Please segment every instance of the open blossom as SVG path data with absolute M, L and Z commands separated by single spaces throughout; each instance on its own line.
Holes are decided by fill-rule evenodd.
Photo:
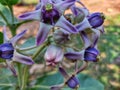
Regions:
M 46 39 L 48 35 L 48 34 L 52 28 L 56 26 L 57 27 L 63 28 L 65 30 L 71 33 L 76 33 L 77 31 L 76 27 L 73 25 L 67 20 L 66 19 L 63 14 L 65 10 L 75 3 L 76 0 L 59 0 L 59 2 L 56 1 L 55 3 L 54 0 L 41 0 L 41 1 L 37 6 L 35 11 L 26 13 L 20 16 L 19 18 L 22 20 L 34 20 L 32 19 L 39 20 L 40 22 L 40 26 L 38 34 L 37 33 L 36 44 L 38 45 L 42 44 Z
M 16 42 L 25 34 L 26 30 L 23 31 L 19 34 L 15 36 L 9 40 L 6 33 L 6 28 L 5 26 L 3 31 L 4 35 L 4 43 L 0 45 L 0 58 L 5 59 L 8 66 L 10 68 L 14 75 L 16 75 L 16 72 L 14 68 L 12 63 L 13 61 L 18 62 L 25 64 L 30 65 L 34 64 L 34 62 L 30 57 L 26 56 L 23 55 L 17 52 L 16 47 Z
M 50 45 L 47 49 L 47 50 L 44 57 L 47 65 L 55 66 L 56 64 L 62 61 L 63 57 L 63 50 L 59 47 L 54 45 Z

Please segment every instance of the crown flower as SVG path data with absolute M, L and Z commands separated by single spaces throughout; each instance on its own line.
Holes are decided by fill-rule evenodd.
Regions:
M 17 52 L 16 47 L 16 43 L 21 37 L 22 39 L 22 37 L 26 32 L 26 30 L 23 31 L 19 34 L 15 36 L 9 40 L 6 32 L 6 28 L 4 25 L 4 31 L 3 29 L 4 37 L 4 43 L 0 45 L 0 58 L 5 59 L 8 66 L 11 70 L 15 76 L 17 75 L 12 63 L 13 61 L 18 62 L 25 64 L 30 65 L 34 64 L 34 62 L 30 57 L 26 56 L 23 55 Z
M 40 26 L 35 39 L 35 43 L 33 42 L 34 38 L 30 39 L 32 41 L 26 41 L 25 45 L 25 46 L 29 46 L 26 43 L 30 44 L 30 47 L 26 47 L 19 50 L 16 46 L 16 42 L 25 34 L 26 30 L 17 35 L 11 39 L 9 40 L 6 34 L 6 30 L 4 30 L 4 43 L 0 45 L 0 57 L 4 59 L 5 59 L 13 73 L 16 74 L 15 70 L 12 63 L 14 61 L 29 65 L 33 64 L 33 60 L 34 58 L 37 63 L 37 61 L 41 61 L 38 63 L 42 64 L 41 68 L 44 68 L 43 73 L 45 70 L 45 78 L 50 75 L 50 78 L 60 73 L 62 77 L 60 75 L 61 82 L 54 83 L 54 82 L 44 86 L 44 83 L 40 82 L 41 85 L 39 85 L 35 86 L 35 85 L 40 83 L 32 83 L 32 81 L 28 87 L 33 88 L 39 87 L 40 89 L 45 87 L 45 89 L 56 90 L 60 90 L 68 88 L 77 90 L 77 89 L 82 81 L 79 77 L 79 73 L 86 69 L 87 68 L 89 64 L 88 63 L 98 62 L 98 59 L 100 52 L 98 48 L 98 41 L 100 37 L 104 32 L 104 29 L 103 24 L 105 19 L 103 13 L 97 12 L 91 13 L 85 5 L 79 0 L 39 0 L 39 2 L 36 6 L 34 11 L 28 12 L 23 14 L 19 16 L 19 20 L 26 20 L 24 21 L 20 21 L 20 24 L 30 20 L 36 20 L 38 21 Z M 36 64 L 32 69 L 31 67 L 31 72 L 34 71 L 39 72 L 37 69 Z M 50 73 L 46 73 L 50 70 L 54 70 L 60 72 L 56 74 L 54 74 L 54 72 Z M 27 89 L 27 84 L 25 79 L 25 82 L 19 82 L 23 84 L 23 86 L 23 87 Z M 32 59 L 30 57 L 23 55 L 19 53 L 23 53 L 26 55 L 32 55 Z M 25 70 L 24 72 L 28 71 L 27 67 L 25 65 Z M 40 80 L 43 79 L 43 75 L 40 75 Z M 25 72 L 23 76 L 27 77 L 27 76 Z M 18 72 L 20 72 L 19 67 L 18 65 Z M 34 73 L 36 74 L 31 74 L 37 76 L 38 74 Z M 71 69 L 66 72 L 67 70 L 65 69 Z M 40 74 L 42 70 L 40 68 Z M 26 85 L 25 87 L 24 85 L 25 83 Z M 59 82 L 59 79 L 55 79 L 58 80 Z M 40 59 L 45 59 L 43 60 Z M 63 86 L 68 86 L 66 87 Z
M 75 3 L 76 0 L 66 0 L 64 1 L 60 0 L 59 4 L 58 2 L 54 3 L 53 1 L 49 0 L 41 0 L 40 4 L 38 4 L 35 11 L 26 13 L 20 16 L 19 15 L 19 19 L 24 20 L 39 20 L 40 22 L 40 26 L 39 31 L 36 38 L 36 44 L 39 45 L 43 43 L 46 39 L 50 30 L 56 26 L 57 27 L 63 28 L 65 30 L 71 33 L 77 33 L 77 30 L 75 26 L 73 25 L 67 20 L 66 19 L 63 14 L 64 11 L 68 8 Z

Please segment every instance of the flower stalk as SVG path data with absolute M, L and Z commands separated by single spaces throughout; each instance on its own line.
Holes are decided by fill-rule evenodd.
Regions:
M 22 85 L 21 90 L 26 90 L 27 83 L 29 75 L 29 67 L 27 66 L 25 66 L 24 69 L 22 80 Z M 35 59 L 45 47 L 49 45 L 49 41 L 48 41 L 41 46 L 39 46 L 38 50 L 32 57 L 33 60 L 35 60 Z

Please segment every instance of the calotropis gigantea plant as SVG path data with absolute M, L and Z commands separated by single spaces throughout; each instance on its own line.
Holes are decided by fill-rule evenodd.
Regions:
M 99 60 L 98 56 L 100 55 L 100 52 L 97 46 L 100 35 L 104 33 L 104 29 L 103 24 L 105 19 L 103 13 L 98 12 L 90 13 L 88 9 L 85 6 L 80 0 L 40 0 L 36 7 L 34 11 L 24 13 L 18 17 L 18 21 L 16 24 L 14 21 L 14 17 L 13 18 L 13 24 L 9 24 L 9 23 L 5 26 L 4 27 L 3 31 L 4 41 L 0 46 L 0 58 L 4 59 L 14 75 L 18 77 L 18 86 L 19 90 L 27 90 L 27 88 L 31 88 L 29 86 L 29 80 L 28 75 L 30 78 L 29 71 L 29 67 L 23 64 L 32 65 L 36 63 L 36 59 L 42 51 L 42 55 L 45 68 L 47 67 L 56 68 L 59 73 L 64 77 L 64 82 L 58 85 L 53 85 L 49 87 L 49 90 L 61 90 L 63 89 L 65 85 L 72 89 L 78 89 L 81 83 L 78 78 L 77 75 L 84 70 L 85 70 L 88 65 L 88 63 L 93 62 L 98 62 Z M 9 39 L 6 33 L 6 28 L 8 25 L 9 29 L 17 29 L 18 26 L 17 26 L 29 21 L 33 21 L 34 20 L 39 21 L 40 26 L 35 39 L 35 44 L 36 45 L 25 48 L 20 48 L 18 44 L 17 46 L 17 41 L 22 38 L 26 31 L 26 30 L 23 31 L 19 34 Z M 73 70 L 72 74 L 68 73 L 65 69 L 66 69 L 63 64 L 65 61 L 72 62 L 75 64 L 75 70 Z M 76 46 L 76 41 L 78 40 L 74 38 L 78 37 L 81 38 L 81 43 L 80 43 Z M 20 62 L 21 64 L 17 64 L 14 66 L 18 67 L 17 72 L 13 66 L 13 60 L 15 64 L 15 62 Z M 32 50 L 35 49 L 34 53 L 30 54 L 27 54 L 24 52 Z M 79 62 L 83 62 L 83 65 L 79 67 Z M 82 43 L 83 47 L 79 48 L 77 46 L 80 46 Z M 2 13 L 1 16 L 5 19 L 4 15 Z M 75 4 L 77 3 L 82 6 L 80 6 L 80 7 Z M 70 13 L 65 13 L 68 9 Z M 21 74 L 22 70 L 23 69 L 24 74 Z M 11 10 L 11 12 L 13 16 L 13 10 Z M 13 32 L 12 30 L 9 31 Z

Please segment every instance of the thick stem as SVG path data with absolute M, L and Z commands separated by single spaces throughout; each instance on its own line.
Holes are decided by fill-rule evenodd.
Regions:
M 20 89 L 22 83 L 21 74 L 21 66 L 18 62 L 17 65 L 18 73 L 17 71 L 18 75 L 17 77 L 18 79 L 18 83 Z
M 16 35 L 16 31 L 17 27 L 16 29 L 16 24 L 14 24 L 14 17 L 13 6 L 8 4 L 9 9 L 10 9 L 12 20 L 10 21 L 12 21 L 10 26 L 9 27 L 13 37 L 14 36 Z
M 13 25 L 9 27 L 12 35 L 13 36 L 17 35 L 16 34 L 16 28 L 13 27 Z
M 25 89 L 27 85 L 28 78 L 29 76 L 28 77 L 29 72 L 28 71 L 29 67 L 27 66 L 26 66 L 25 65 L 24 70 L 22 81 L 23 79 L 22 83 L 22 87 L 21 90 L 25 90 Z M 48 45 L 49 45 L 49 41 L 47 41 L 47 42 L 43 44 L 44 45 L 39 47 L 37 52 L 33 55 L 32 59 L 34 60 L 41 51 Z
M 22 85 L 21 90 L 27 90 L 25 89 L 26 87 L 26 86 L 28 78 L 28 74 L 29 74 L 28 70 L 28 66 L 25 66 L 24 69 L 22 80 Z
M 8 5 L 9 8 L 11 12 L 12 18 L 12 24 L 14 24 L 14 17 L 13 10 L 13 6 L 12 5 Z

